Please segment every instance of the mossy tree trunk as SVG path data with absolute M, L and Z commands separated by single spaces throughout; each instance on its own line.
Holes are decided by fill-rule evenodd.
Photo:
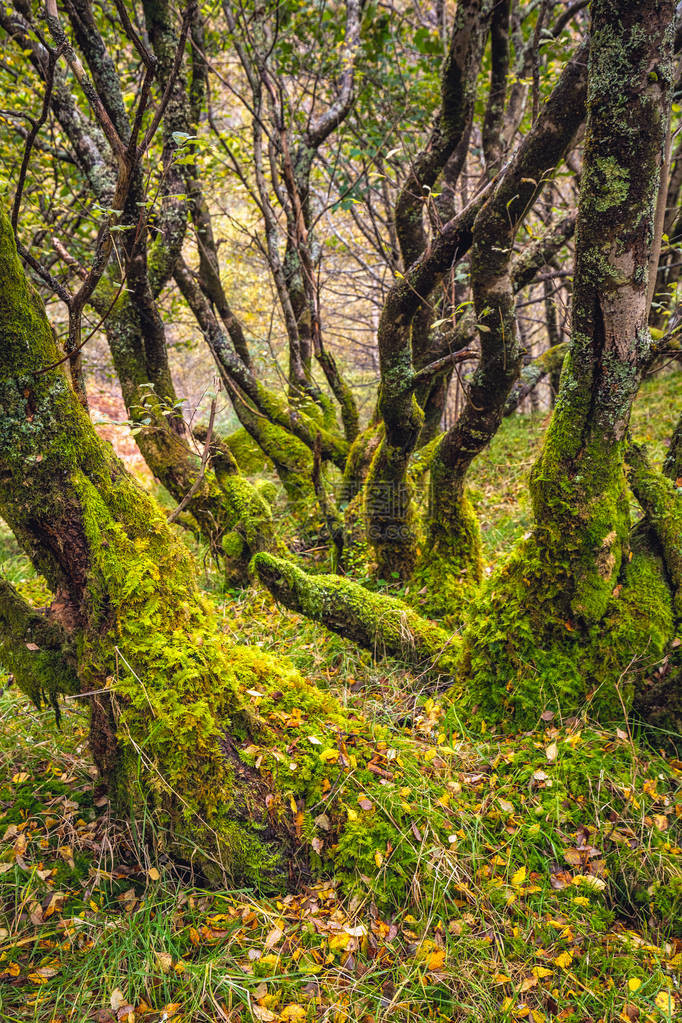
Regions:
M 501 707 L 517 721 L 535 720 L 543 706 L 559 706 L 565 714 L 588 706 L 603 716 L 620 716 L 631 703 L 634 678 L 662 657 L 673 634 L 675 611 L 660 552 L 651 550 L 641 536 L 632 542 L 624 456 L 630 411 L 651 344 L 647 323 L 647 282 L 660 170 L 664 156 L 671 89 L 673 3 L 648 0 L 632 3 L 597 0 L 592 5 L 587 129 L 578 218 L 572 335 L 556 408 L 531 480 L 535 528 L 489 585 L 478 606 L 468 635 L 462 673 L 471 697 L 485 713 L 499 714 Z
M 388 806 L 387 778 L 415 786 L 415 800 L 443 790 L 421 766 L 417 744 L 388 734 L 302 679 L 291 666 L 259 651 L 230 646 L 196 587 L 190 554 L 171 530 L 155 502 L 142 490 L 95 431 L 64 374 L 52 367 L 57 360 L 54 338 L 43 307 L 20 266 L 8 217 L 0 212 L 0 513 L 55 595 L 47 614 L 39 615 L 12 588 L 0 587 L 0 634 L 4 662 L 15 672 L 19 685 L 35 700 L 79 690 L 91 709 L 91 748 L 120 812 L 137 812 L 144 801 L 167 851 L 201 865 L 209 875 L 282 885 L 290 877 L 332 867 L 337 878 L 376 877 L 378 894 L 399 901 L 407 896 L 421 853 L 409 839 L 410 807 L 401 788 L 403 809 Z M 411 765 L 413 782 L 399 781 Z

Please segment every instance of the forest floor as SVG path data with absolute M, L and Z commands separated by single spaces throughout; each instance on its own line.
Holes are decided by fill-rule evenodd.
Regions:
M 77 700 L 66 701 L 60 730 L 51 711 L 36 711 L 0 676 L 0 1017 L 0 1021 L 143 1023 L 223 1021 L 365 1023 L 418 1021 L 669 1021 L 682 1018 L 682 761 L 622 727 L 604 729 L 582 720 L 546 721 L 543 730 L 512 737 L 462 730 L 446 735 L 439 729 L 444 713 L 437 699 L 415 693 L 410 673 L 390 659 L 378 662 L 341 639 L 280 609 L 260 590 L 221 594 L 215 573 L 206 566 L 204 583 L 224 613 L 224 628 L 231 638 L 287 654 L 306 676 L 381 720 L 406 727 L 450 764 L 449 783 L 438 805 L 418 807 L 412 834 L 426 857 L 442 846 L 440 899 L 426 899 L 416 887 L 400 912 L 388 914 L 359 892 L 343 894 L 331 879 L 287 894 L 269 895 L 252 890 L 211 891 L 150 852 L 149 821 L 137 821 L 134 829 L 113 819 L 87 751 L 87 719 Z M 546 424 L 546 416 L 509 419 L 478 465 L 473 482 L 488 560 L 492 567 L 529 524 L 526 478 Z M 682 374 L 675 372 L 645 384 L 633 420 L 633 432 L 660 460 L 677 414 Z M 9 536 L 0 536 L 3 571 L 30 595 L 41 587 Z

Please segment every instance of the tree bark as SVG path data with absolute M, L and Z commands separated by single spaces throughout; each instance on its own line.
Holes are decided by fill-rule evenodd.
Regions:
M 421 848 L 410 840 L 412 813 L 407 798 L 435 800 L 442 791 L 442 760 L 425 767 L 424 748 L 367 720 L 301 678 L 291 666 L 259 651 L 229 645 L 212 610 L 197 591 L 191 555 L 171 530 L 154 500 L 140 488 L 94 429 L 57 363 L 55 342 L 42 305 L 21 269 L 8 217 L 0 211 L 0 513 L 56 596 L 44 617 L 5 586 L 0 589 L 0 644 L 16 652 L 17 681 L 35 700 L 45 691 L 50 701 L 78 689 L 91 710 L 90 748 L 120 814 L 146 813 L 155 824 L 151 830 L 168 853 L 194 863 L 220 883 L 238 880 L 280 888 L 315 871 L 333 870 L 336 880 L 352 884 L 361 874 L 379 902 L 403 905 L 416 874 L 425 892 L 439 884 L 437 872 L 422 868 Z
M 462 667 L 473 703 L 478 701 L 481 712 L 499 714 L 501 706 L 516 722 L 535 720 L 544 705 L 569 713 L 586 709 L 605 718 L 619 716 L 630 706 L 636 677 L 664 655 L 674 631 L 673 594 L 659 552 L 632 540 L 624 457 L 630 410 L 651 345 L 647 324 L 647 278 L 671 92 L 673 4 L 667 0 L 639 0 L 635 3 L 593 0 L 586 141 L 578 217 L 572 334 L 558 400 L 542 451 L 530 478 L 535 527 L 489 584 L 469 627 Z

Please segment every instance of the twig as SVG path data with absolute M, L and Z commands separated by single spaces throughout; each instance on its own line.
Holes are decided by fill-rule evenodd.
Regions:
M 209 457 L 217 404 L 217 395 L 212 400 L 205 442 L 199 472 L 190 490 L 174 510 L 169 515 L 167 521 L 171 523 L 175 522 L 187 506 L 197 492 L 205 477 Z
M 464 349 L 449 354 L 431 363 L 414 373 L 410 382 L 410 389 L 413 389 L 424 381 L 429 379 L 433 376 L 441 371 L 453 366 L 457 363 L 467 361 L 473 358 L 477 358 L 479 353 L 472 349 Z
M 54 73 L 57 61 L 64 47 L 60 44 L 56 49 L 50 49 L 45 77 L 45 91 L 42 108 L 39 117 L 33 124 L 26 138 L 15 196 L 11 216 L 12 231 L 16 237 L 18 218 L 23 190 L 33 144 L 40 130 L 47 118 L 49 111 L 54 81 Z

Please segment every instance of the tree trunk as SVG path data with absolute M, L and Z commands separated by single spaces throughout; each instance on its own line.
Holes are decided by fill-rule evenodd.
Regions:
M 25 691 L 36 700 L 79 689 L 91 708 L 91 748 L 119 812 L 135 814 L 143 803 L 156 826 L 152 829 L 171 854 L 197 863 L 210 876 L 276 885 L 326 867 L 350 883 L 363 874 L 379 898 L 402 904 L 418 871 L 421 885 L 438 884 L 438 871 L 423 865 L 419 843 L 411 842 L 409 792 L 417 799 L 435 800 L 444 786 L 417 743 L 387 733 L 301 678 L 291 666 L 257 650 L 231 646 L 196 587 L 192 559 L 151 497 L 142 490 L 95 431 L 57 363 L 54 338 L 41 303 L 21 270 L 8 217 L 0 212 L 0 513 L 55 595 L 49 611 L 42 616 L 7 586 L 0 587 L 0 638 L 4 659 Z M 400 784 L 402 801 L 395 802 L 395 784 Z
M 471 699 L 485 713 L 512 715 L 515 723 L 536 721 L 545 706 L 569 713 L 587 708 L 603 717 L 620 717 L 631 702 L 634 678 L 664 656 L 675 626 L 672 596 L 659 552 L 652 551 L 640 536 L 632 543 L 624 455 L 630 411 L 651 343 L 647 327 L 647 277 L 660 172 L 664 153 L 672 71 L 671 28 L 675 9 L 669 0 L 639 0 L 635 3 L 595 0 L 592 9 L 586 144 L 578 218 L 572 336 L 557 403 L 542 452 L 531 475 L 535 527 L 490 584 L 469 628 L 462 670 Z

